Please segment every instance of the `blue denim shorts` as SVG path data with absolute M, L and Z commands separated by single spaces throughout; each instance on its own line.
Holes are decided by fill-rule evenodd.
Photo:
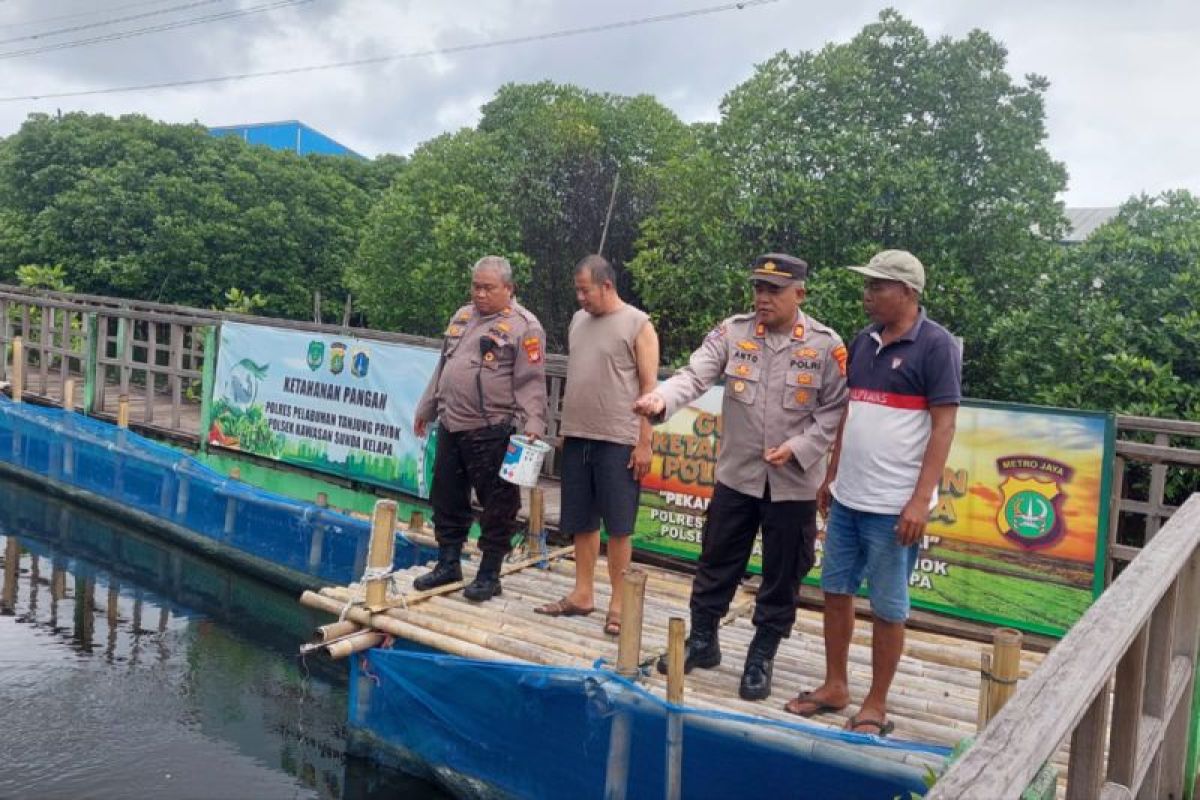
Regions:
M 897 540 L 896 526 L 899 516 L 860 511 L 849 508 L 834 500 L 826 524 L 821 574 L 821 590 L 833 594 L 855 595 L 866 577 L 871 607 L 876 617 L 889 622 L 903 622 L 909 617 L 910 605 L 908 587 L 910 578 L 917 563 L 919 545 L 901 546 Z

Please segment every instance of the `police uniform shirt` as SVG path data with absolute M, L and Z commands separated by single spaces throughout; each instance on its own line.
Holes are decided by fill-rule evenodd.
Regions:
M 691 402 L 719 380 L 724 379 L 721 440 L 716 475 L 718 481 L 743 494 L 761 498 L 769 482 L 771 501 L 813 500 L 826 472 L 826 455 L 835 438 L 847 397 L 845 370 L 847 352 L 836 332 L 799 311 L 790 336 L 770 337 L 753 313 L 732 316 L 708 334 L 701 347 L 690 356 L 689 364 L 657 389 L 666 404 L 664 419 Z M 794 456 L 781 466 L 771 466 L 765 459 L 766 450 L 782 445 L 788 447 Z
M 536 316 L 514 301 L 498 313 L 482 316 L 472 303 L 462 307 L 453 316 L 445 332 L 441 361 L 415 411 L 417 419 L 436 420 L 450 433 L 510 422 L 520 430 L 540 436 L 545 435 L 547 408 L 544 363 L 544 331 Z

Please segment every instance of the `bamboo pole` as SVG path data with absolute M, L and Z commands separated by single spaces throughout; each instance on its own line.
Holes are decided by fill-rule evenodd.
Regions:
M 420 626 L 384 613 L 373 613 L 357 605 L 346 608 L 346 604 L 310 591 L 305 591 L 301 596 L 301 603 L 306 606 L 322 610 L 335 615 L 345 614 L 347 619 L 403 639 L 465 658 L 492 661 L 520 661 L 522 657 L 503 652 L 477 643 L 477 637 L 463 638 L 437 630 Z
M 310 543 L 308 566 L 310 572 L 316 573 L 319 568 L 323 551 L 323 541 L 326 527 L 318 522 L 314 527 Z M 328 496 L 326 492 L 322 491 L 316 494 L 315 505 L 323 509 L 328 507 Z
M 391 500 L 380 500 L 376 502 L 367 561 L 367 569 L 363 576 L 366 586 L 366 606 L 372 610 L 381 610 L 385 603 L 390 571 L 394 560 L 395 530 L 397 503 Z
M 419 510 L 413 510 L 410 516 L 407 528 L 408 532 L 423 532 L 425 524 L 423 512 Z
M 617 674 L 628 679 L 635 679 L 639 672 L 640 655 L 642 636 L 646 573 L 639 569 L 625 569 L 622 582 L 622 625 L 618 641 Z M 631 745 L 632 721 L 629 709 L 618 709 L 612 718 L 604 795 L 605 800 L 624 800 L 627 792 Z
M 235 497 L 231 496 L 227 498 L 223 530 L 224 535 L 228 536 L 232 534 L 236 521 L 238 502 Z M 241 475 L 239 467 L 235 466 L 229 471 L 229 477 L 231 480 L 238 481 Z
M 117 424 L 120 429 L 127 429 L 129 426 L 129 395 L 123 394 L 118 397 L 118 403 Z
M 640 569 L 630 568 L 625 570 L 622 582 L 622 622 L 618 645 L 618 658 L 616 670 L 619 675 L 628 678 L 636 677 L 639 670 L 643 629 L 644 598 L 646 579 L 646 573 Z
M 325 646 L 326 651 L 331 658 L 335 660 L 340 659 L 361 651 L 370 649 L 382 643 L 384 639 L 384 635 L 374 631 L 362 631 L 329 644 Z
M 316 635 L 320 642 L 328 642 L 363 630 L 359 624 L 349 621 L 340 621 L 319 626 L 315 630 Z
M 16 336 L 12 342 L 12 349 L 13 359 L 11 385 L 11 395 L 14 402 L 21 403 L 23 399 L 24 377 L 24 370 L 25 362 L 23 336 Z
M 666 695 L 668 703 L 674 706 L 682 705 L 684 690 L 685 625 L 683 617 L 672 617 L 669 621 L 669 635 L 667 655 L 668 670 Z M 683 717 L 678 711 L 668 709 L 667 722 L 666 762 L 666 800 L 679 800 L 682 795 L 682 763 Z
M 74 474 L 75 458 L 73 437 L 65 436 L 63 440 L 62 457 L 63 461 L 62 470 L 64 477 L 71 478 Z M 74 412 L 75 380 L 69 377 L 64 383 L 62 402 L 62 408 L 69 414 Z
M 176 498 L 175 516 L 182 517 L 187 514 L 190 496 L 190 485 L 189 478 L 185 475 L 180 475 Z
M 977 729 L 981 733 L 992 716 L 989 712 L 989 706 L 991 683 L 992 658 L 988 652 L 980 653 L 980 686 L 978 694 Z
M 17 596 L 20 554 L 20 543 L 13 535 L 7 535 L 5 543 L 5 559 L 3 585 L 0 595 L 0 603 L 6 611 L 12 612 L 15 608 Z
M 530 489 L 530 510 L 528 524 L 527 549 L 530 555 L 544 555 L 547 551 L 544 525 L 544 490 L 536 486 Z M 543 560 L 538 562 L 538 566 L 544 568 L 548 566 L 549 561 Z
M 471 582 L 465 579 L 463 580 L 425 591 L 406 593 L 399 597 L 382 602 L 379 606 L 380 610 L 405 606 L 410 606 L 425 599 L 450 593 L 462 588 Z M 541 557 L 536 557 L 506 564 L 501 569 L 500 576 L 504 577 L 533 565 L 539 561 Z M 574 552 L 574 545 L 568 545 L 547 554 L 546 559 L 553 559 L 567 556 Z M 332 592 L 348 592 L 344 587 L 334 587 Z M 322 591 L 331 591 L 327 589 Z
M 989 716 L 987 722 L 998 713 L 1015 691 L 1020 675 L 1020 659 L 1022 636 L 1020 631 L 1010 628 L 997 628 L 993 636 L 993 650 L 987 709 Z

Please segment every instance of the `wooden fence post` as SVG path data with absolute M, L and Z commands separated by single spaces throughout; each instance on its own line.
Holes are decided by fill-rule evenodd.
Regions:
M 12 344 L 13 364 L 12 368 L 11 391 L 12 400 L 17 403 L 21 403 L 24 385 L 24 345 L 23 338 L 19 336 L 13 338 Z

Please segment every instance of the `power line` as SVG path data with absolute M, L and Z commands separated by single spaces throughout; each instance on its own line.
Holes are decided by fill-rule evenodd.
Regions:
M 306 73 L 362 66 L 441 55 L 449 55 L 573 37 L 709 15 L 776 3 L 780 0 L 744 0 L 685 11 L 583 27 L 573 28 L 482 42 L 360 59 L 255 72 L 239 73 L 221 76 L 95 89 L 0 97 L 0 103 L 101 95 L 185 87 Z
M 240 17 L 285 7 L 309 3 L 315 0 L 276 0 L 276 2 L 231 11 L 184 19 L 141 28 L 115 32 L 85 39 L 81 39 L 12 51 L 0 52 L 0 60 L 8 59 L 79 47 L 91 44 L 119 40 L 152 33 L 173 30 L 216 21 Z
M 192 2 L 120 17 L 111 18 L 95 22 L 15 37 L 7 39 L 0 39 L 0 44 L 22 41 L 33 40 L 100 27 L 104 27 L 125 22 L 161 15 L 226 1 L 227 0 L 196 0 Z

